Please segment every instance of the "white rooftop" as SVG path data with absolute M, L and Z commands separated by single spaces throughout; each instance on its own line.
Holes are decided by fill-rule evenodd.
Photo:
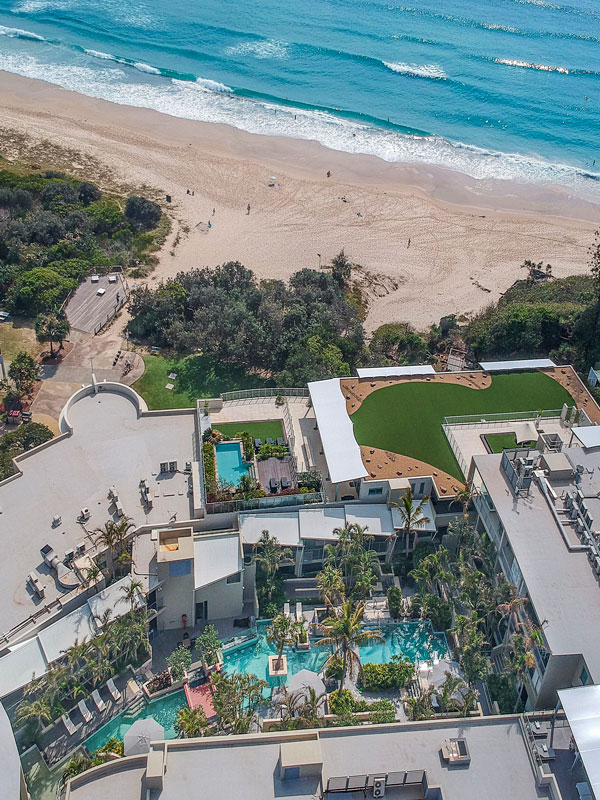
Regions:
M 600 425 L 592 425 L 590 426 L 574 426 L 571 430 L 579 440 L 584 448 L 588 449 L 596 447 L 600 447 Z
M 239 533 L 224 534 L 219 532 L 214 534 L 203 534 L 194 539 L 194 562 L 195 588 L 197 589 L 207 586 L 241 571 L 243 565 Z
M 333 484 L 368 476 L 367 472 L 362 461 L 360 448 L 354 437 L 353 425 L 347 412 L 346 403 L 340 387 L 340 378 L 321 381 L 310 382 L 308 386 L 328 467 L 330 480 Z
M 35 637 L 15 646 L 9 654 L 0 659 L 0 697 L 4 697 L 16 689 L 45 674 L 47 668 L 47 664 L 39 639 Z
M 76 642 L 80 643 L 85 640 L 87 641 L 95 635 L 97 629 L 94 623 L 92 612 L 87 603 L 69 614 L 59 619 L 51 625 L 38 633 L 38 639 L 41 645 L 48 663 L 57 660 Z
M 292 512 L 258 513 L 240 513 L 239 518 L 243 544 L 256 544 L 261 537 L 263 530 L 267 530 L 271 536 L 276 536 L 280 544 L 284 546 L 297 546 L 300 542 L 298 511 Z
M 299 520 L 300 538 L 305 539 L 332 540 L 337 538 L 334 533 L 334 530 L 345 526 L 346 519 L 344 507 L 334 507 L 314 508 L 306 507 L 299 510 Z
M 357 373 L 359 378 L 387 377 L 396 377 L 410 375 L 435 374 L 435 371 L 431 365 L 425 365 L 399 366 L 391 366 L 375 368 L 358 368 Z
M 367 504 L 347 505 L 345 508 L 346 521 L 348 525 L 352 524 L 356 524 L 364 528 L 368 528 L 368 533 L 374 535 L 384 535 L 389 536 L 395 534 L 395 529 L 392 520 L 392 513 L 386 504 L 380 503 Z
M 9 631 L 44 604 L 63 594 L 52 571 L 43 563 L 39 549 L 49 543 L 60 558 L 83 541 L 89 549 L 93 541 L 88 534 L 115 517 L 115 509 L 108 497 L 109 486 L 116 486 L 124 513 L 132 518 L 135 524 L 167 523 L 174 513 L 180 522 L 191 518 L 190 499 L 188 495 L 188 476 L 179 472 L 159 474 L 160 461 L 176 460 L 180 470 L 194 456 L 195 414 L 146 413 L 139 417 L 134 402 L 124 395 L 105 390 L 95 396 L 87 396 L 74 403 L 68 412 L 73 435 L 55 441 L 20 462 L 23 474 L 0 485 L 0 535 L 5 557 L 0 560 L 0 584 L 3 588 L 0 633 Z M 46 592 L 46 600 L 38 600 L 27 585 L 27 575 L 36 568 Z M 153 508 L 149 511 L 142 503 L 139 485 L 141 477 L 150 482 Z M 92 513 L 84 529 L 77 520 L 83 507 Z M 54 515 L 62 517 L 61 525 L 51 527 Z
M 551 368 L 557 365 L 550 359 L 542 358 L 540 359 L 533 359 L 479 362 L 482 369 L 488 372 L 496 371 L 517 370 L 531 370 L 543 368 Z
M 596 798 L 600 798 L 600 685 L 589 685 L 559 690 L 558 695 L 566 716 L 593 791 Z

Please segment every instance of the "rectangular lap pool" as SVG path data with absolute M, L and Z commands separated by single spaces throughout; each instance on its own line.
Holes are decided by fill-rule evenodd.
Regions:
M 219 481 L 226 481 L 236 486 L 239 484 L 241 477 L 249 472 L 249 466 L 243 462 L 241 444 L 238 442 L 223 442 L 215 445 L 218 477 Z
M 359 652 L 362 663 L 388 663 L 393 655 L 404 656 L 413 662 L 448 657 L 449 651 L 445 634 L 435 633 L 429 622 L 413 622 L 409 623 L 396 623 L 380 628 L 385 642 L 372 642 L 360 647 Z M 265 629 L 268 623 L 262 621 L 258 626 L 258 639 L 247 646 L 243 646 L 229 654 L 224 653 L 224 668 L 227 673 L 239 672 L 255 674 L 260 678 L 268 681 L 268 657 L 277 652 L 266 640 Z M 331 651 L 325 647 L 315 646 L 315 640 L 311 638 L 311 648 L 307 651 L 297 651 L 287 648 L 288 677 L 304 668 L 319 673 Z
M 164 728 L 165 739 L 172 739 L 178 737 L 175 728 L 175 723 L 178 710 L 187 706 L 184 690 L 180 690 L 145 704 L 138 714 L 133 717 L 125 718 L 126 711 L 122 712 L 103 726 L 85 741 L 85 746 L 91 754 L 101 747 L 112 737 L 122 741 L 126 732 L 137 719 L 152 717 Z

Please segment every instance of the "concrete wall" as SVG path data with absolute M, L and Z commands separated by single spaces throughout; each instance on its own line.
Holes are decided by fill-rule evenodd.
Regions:
M 243 576 L 239 582 L 228 584 L 226 578 L 208 586 L 196 590 L 195 597 L 197 603 L 206 601 L 208 605 L 208 619 L 216 619 L 228 617 L 240 616 L 243 610 Z
M 585 665 L 583 657 L 578 654 L 575 655 L 551 655 L 541 682 L 535 704 L 535 710 L 555 708 L 558 699 L 557 690 L 581 685 L 580 676 L 582 670 Z
M 190 574 L 177 577 L 170 576 L 169 564 L 174 562 L 158 563 L 158 580 L 163 583 L 161 602 L 164 603 L 164 611 L 157 617 L 157 625 L 159 630 L 182 628 L 182 615 L 187 614 L 187 626 L 195 625 L 194 584 L 194 567 L 192 558 Z

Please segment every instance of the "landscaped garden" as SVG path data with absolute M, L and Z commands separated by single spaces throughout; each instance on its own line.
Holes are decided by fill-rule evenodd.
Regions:
M 565 402 L 572 405 L 574 401 L 568 391 L 555 380 L 541 372 L 494 374 L 490 388 L 477 390 L 454 384 L 418 382 L 405 382 L 382 388 L 368 395 L 351 418 L 354 425 L 354 434 L 359 444 L 379 448 L 418 459 L 459 478 L 461 473 L 442 428 L 444 417 L 463 415 L 481 415 L 508 412 L 560 409 Z
M 268 437 L 275 441 L 279 438 L 283 437 L 283 433 L 281 420 L 268 420 L 266 421 L 247 422 L 217 423 L 213 424 L 213 428 L 221 433 L 226 437 L 233 438 L 238 438 L 238 434 L 243 432 L 248 434 L 253 439 L 259 439 L 264 443 Z
M 491 452 L 496 453 L 501 453 L 504 449 L 508 449 L 518 447 L 515 434 L 513 432 L 509 433 L 486 434 L 485 439 L 490 448 Z M 522 442 L 519 446 L 535 447 L 535 441 L 532 440 L 527 442 Z
M 173 359 L 155 355 L 144 355 L 145 372 L 133 385 L 134 389 L 144 398 L 150 410 L 173 408 L 189 408 L 194 407 L 198 398 L 218 397 L 222 392 L 240 389 L 268 387 L 274 384 L 254 373 L 247 373 L 243 370 L 229 365 L 215 365 L 215 362 L 199 355 L 178 359 Z M 167 384 L 173 384 L 173 389 L 166 389 Z M 170 379 L 169 374 L 175 374 L 176 378 Z

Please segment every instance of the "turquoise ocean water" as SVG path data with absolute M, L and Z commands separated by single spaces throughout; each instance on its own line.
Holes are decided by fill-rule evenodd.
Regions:
M 388 161 L 415 162 L 451 167 L 476 178 L 494 178 L 561 184 L 586 194 L 600 195 L 600 5 L 597 0 L 361 0 L 202 0 L 0 0 L 0 69 L 44 80 L 79 92 L 120 103 L 151 108 L 185 118 L 226 123 L 246 131 L 316 140 L 328 147 L 344 151 L 374 154 Z

